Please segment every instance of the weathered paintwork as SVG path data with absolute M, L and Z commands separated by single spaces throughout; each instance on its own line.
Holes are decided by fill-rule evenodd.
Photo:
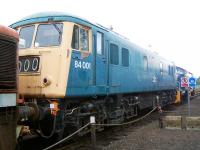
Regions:
M 66 87 L 68 79 L 69 64 L 71 57 L 67 56 L 68 50 L 71 44 L 70 45 L 71 38 L 67 35 L 71 35 L 72 29 L 69 29 L 72 27 L 71 23 L 65 22 L 63 26 L 63 30 L 62 41 L 66 41 L 67 42 L 62 42 L 62 44 L 58 46 L 46 47 L 35 47 L 33 43 L 32 44 L 30 48 L 26 49 L 20 49 L 19 54 L 20 57 L 25 56 L 29 57 L 36 56 L 40 57 L 40 66 L 38 71 L 31 73 L 33 72 L 20 73 L 19 76 L 19 93 L 22 95 L 36 97 L 34 96 L 43 97 L 54 98 L 65 97 Z M 49 85 L 44 85 L 43 82 L 44 78 L 46 78 L 52 83 Z M 37 28 L 38 24 L 35 24 L 35 28 Z

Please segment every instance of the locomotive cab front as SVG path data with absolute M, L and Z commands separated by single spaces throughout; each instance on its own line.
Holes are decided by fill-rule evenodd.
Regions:
M 87 55 L 91 50 L 91 30 L 81 25 L 76 24 L 72 22 L 57 22 L 49 21 L 45 22 L 30 24 L 24 26 L 20 26 L 17 28 L 19 32 L 20 37 L 19 68 L 19 92 L 22 97 L 57 98 L 64 98 L 66 95 L 68 80 L 69 71 L 71 63 L 71 59 L 72 49 L 75 49 L 72 51 L 81 51 Z M 79 64 L 73 64 L 76 66 Z

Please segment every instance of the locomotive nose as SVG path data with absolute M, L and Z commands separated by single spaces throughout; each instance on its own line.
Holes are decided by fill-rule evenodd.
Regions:
M 28 50 L 30 51 L 25 51 L 20 53 L 19 62 L 19 90 L 20 94 L 25 96 L 26 97 L 53 97 L 55 98 L 60 97 L 64 97 L 66 92 L 66 85 L 69 69 L 69 58 L 67 59 L 66 60 L 67 52 L 61 49 L 47 48 L 37 48 L 37 52 L 35 49 Z M 59 51 L 60 53 L 57 52 Z

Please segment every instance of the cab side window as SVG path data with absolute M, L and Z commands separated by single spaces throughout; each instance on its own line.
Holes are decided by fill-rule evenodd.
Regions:
M 72 43 L 72 45 L 71 45 L 73 49 L 79 49 L 79 27 L 75 25 L 73 29 Z
M 71 45 L 73 49 L 85 51 L 89 51 L 89 36 L 88 29 L 84 28 L 85 27 L 80 27 L 76 25 L 74 25 L 72 40 L 72 44 Z
M 87 51 L 89 50 L 88 41 L 89 41 L 88 37 L 89 38 L 88 34 L 88 30 L 81 28 L 79 28 L 80 30 L 79 29 L 80 33 L 79 31 L 80 39 L 79 41 L 80 45 L 80 50 Z

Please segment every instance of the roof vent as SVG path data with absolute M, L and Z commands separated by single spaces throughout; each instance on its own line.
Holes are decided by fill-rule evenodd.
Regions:
M 108 28 L 112 31 L 113 31 L 113 27 L 112 25 Z

